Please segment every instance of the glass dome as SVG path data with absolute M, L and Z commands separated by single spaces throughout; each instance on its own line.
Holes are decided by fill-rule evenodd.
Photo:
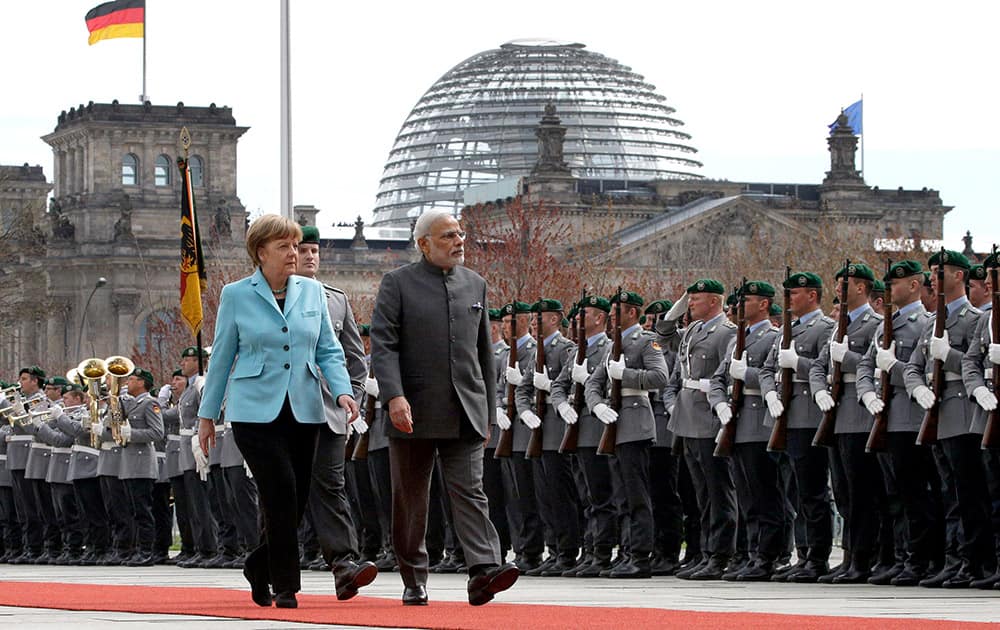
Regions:
M 387 160 L 376 199 L 375 225 L 406 225 L 424 211 L 436 207 L 457 213 L 462 206 L 464 189 L 528 174 L 537 159 L 536 130 L 547 102 L 552 102 L 567 131 L 563 153 L 576 178 L 607 181 L 611 190 L 656 179 L 697 178 L 701 163 L 688 156 L 696 153 L 673 110 L 643 77 L 615 60 L 587 50 L 583 44 L 520 39 L 473 56 L 451 69 L 423 95 L 403 124 Z

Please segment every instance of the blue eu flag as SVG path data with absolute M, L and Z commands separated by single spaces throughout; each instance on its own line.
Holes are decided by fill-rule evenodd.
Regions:
M 843 110 L 848 119 L 848 124 L 852 129 L 855 135 L 862 135 L 863 107 L 863 100 L 859 100 Z M 831 132 L 836 128 L 836 120 L 828 126 Z

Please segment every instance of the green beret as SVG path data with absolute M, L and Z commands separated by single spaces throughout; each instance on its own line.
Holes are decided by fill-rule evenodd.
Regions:
M 154 381 L 153 376 L 151 372 L 145 369 L 138 367 L 137 366 L 131 375 L 135 376 L 145 381 L 147 385 L 147 389 L 153 389 L 154 385 Z
M 876 278 L 874 273 L 871 268 L 864 264 L 860 263 L 853 263 L 839 270 L 835 275 L 835 279 L 839 279 L 844 276 L 867 280 L 874 282 Z
M 31 366 L 27 367 L 22 367 L 18 375 L 27 373 L 31 376 L 37 377 L 42 379 L 46 379 L 46 374 L 44 370 L 37 366 Z
M 727 296 L 725 303 L 727 307 L 737 306 L 739 299 L 737 293 L 734 291 Z
M 644 312 L 646 314 L 659 314 L 668 312 L 673 305 L 673 303 L 669 300 L 656 300 L 658 301 L 651 302 Z
M 181 358 L 188 357 L 198 357 L 198 348 L 194 346 L 191 346 L 184 349 L 181 354 Z M 201 350 L 201 356 L 207 358 L 211 355 L 209 352 L 204 346 Z
M 884 293 L 886 289 L 886 285 L 882 280 L 876 279 L 873 283 L 873 292 Z
M 70 384 L 68 380 L 62 376 L 55 376 L 50 378 L 49 378 L 46 384 L 49 385 L 62 387 L 67 386 Z
M 611 304 L 618 302 L 639 307 L 643 306 L 644 302 L 643 298 L 641 296 L 634 292 L 622 290 L 622 291 L 612 296 L 609 300 Z
M 904 278 L 922 273 L 922 266 L 919 262 L 911 260 L 903 260 L 892 265 L 883 279 L 887 283 L 893 278 Z
M 609 313 L 611 309 L 611 301 L 601 296 L 591 295 L 581 300 L 577 305 L 581 308 L 588 307 L 596 308 L 605 312 L 605 313 Z
M 172 377 L 184 377 L 183 373 L 180 368 L 176 369 L 172 372 Z
M 302 238 L 299 243 L 302 244 L 310 243 L 315 244 L 319 244 L 320 242 L 319 229 L 315 226 L 305 225 L 307 226 L 301 226 Z
M 500 309 L 488 309 L 488 316 L 490 321 L 502 321 L 502 314 Z
M 570 324 L 570 320 L 564 317 L 561 321 L 560 325 L 564 328 L 569 328 Z
M 520 314 L 525 314 L 532 313 L 532 305 L 524 302 L 514 301 L 514 302 L 504 305 L 501 309 L 503 315 Z
M 938 265 L 939 261 L 946 265 L 957 267 L 965 270 L 969 270 L 971 266 L 969 259 L 964 255 L 959 252 L 952 250 L 944 250 L 944 252 L 938 252 L 931 256 L 928 262 L 928 267 L 933 267 Z
M 995 253 L 990 255 L 984 260 L 983 265 L 987 269 L 1000 267 L 1000 261 L 998 261 L 998 254 Z
M 775 295 L 776 291 L 774 286 L 766 282 L 760 281 L 747 281 L 741 289 L 744 295 L 752 295 L 773 298 Z
M 640 316 L 638 324 L 643 325 L 646 323 L 647 319 L 646 314 L 645 316 L 644 314 Z
M 0 380 L 0 390 L 7 389 L 11 387 L 12 386 L 11 384 L 6 382 L 7 381 Z
M 371 328 L 369 324 L 359 324 L 359 332 L 360 336 L 366 337 L 370 337 L 370 328 Z
M 574 319 L 579 313 L 579 308 L 578 304 L 574 303 L 569 311 L 566 315 L 566 318 L 570 320 Z
M 923 271 L 924 281 L 924 285 L 927 289 L 932 287 L 930 271 Z
M 688 294 L 699 293 L 712 293 L 720 295 L 724 295 L 726 292 L 722 283 L 713 279 L 699 279 L 685 290 Z
M 781 306 L 776 303 L 772 303 L 769 308 L 769 316 L 779 316 L 783 314 L 783 310 Z
M 546 298 L 542 298 L 537 302 L 531 305 L 531 311 L 536 313 L 543 312 L 563 312 L 563 305 L 558 300 Z
M 981 280 L 985 281 L 987 277 L 986 267 L 982 264 L 979 264 L 971 266 L 969 275 L 970 279 Z
M 798 272 L 789 276 L 783 283 L 783 287 L 791 289 L 796 288 L 810 288 L 821 289 L 823 285 L 822 280 L 817 274 L 810 272 Z
M 81 385 L 77 384 L 69 384 L 63 388 L 63 393 L 74 392 L 83 393 L 85 390 Z

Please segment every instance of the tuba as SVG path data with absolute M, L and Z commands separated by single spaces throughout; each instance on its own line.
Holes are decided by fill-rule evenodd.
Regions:
M 107 369 L 109 397 L 108 405 L 109 415 L 109 425 L 114 441 L 120 446 L 124 446 L 126 442 L 122 434 L 121 428 L 128 424 L 128 419 L 123 411 L 119 397 L 122 383 L 135 369 L 134 363 L 125 356 L 112 356 L 104 360 Z
M 90 432 L 90 442 L 92 448 L 99 448 L 101 440 L 101 431 L 94 431 L 95 425 L 100 425 L 100 412 L 99 405 L 101 380 L 108 372 L 106 363 L 98 358 L 91 358 L 83 361 L 74 369 L 67 373 L 67 379 L 73 380 L 87 388 L 90 398 L 88 405 L 90 414 L 83 419 L 82 424 L 85 429 Z

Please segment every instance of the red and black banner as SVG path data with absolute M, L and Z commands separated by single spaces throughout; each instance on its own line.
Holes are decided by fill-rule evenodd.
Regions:
M 88 30 L 90 34 L 88 44 L 92 45 L 104 39 L 119 38 L 144 38 L 145 0 L 116 0 L 101 4 L 88 12 L 85 18 Z
M 202 295 L 207 282 L 207 275 L 205 271 L 204 261 L 188 161 L 179 157 L 178 161 L 181 177 L 181 247 L 180 278 L 180 309 L 182 317 L 191 330 L 193 336 L 199 335 L 201 330 L 203 315 Z

